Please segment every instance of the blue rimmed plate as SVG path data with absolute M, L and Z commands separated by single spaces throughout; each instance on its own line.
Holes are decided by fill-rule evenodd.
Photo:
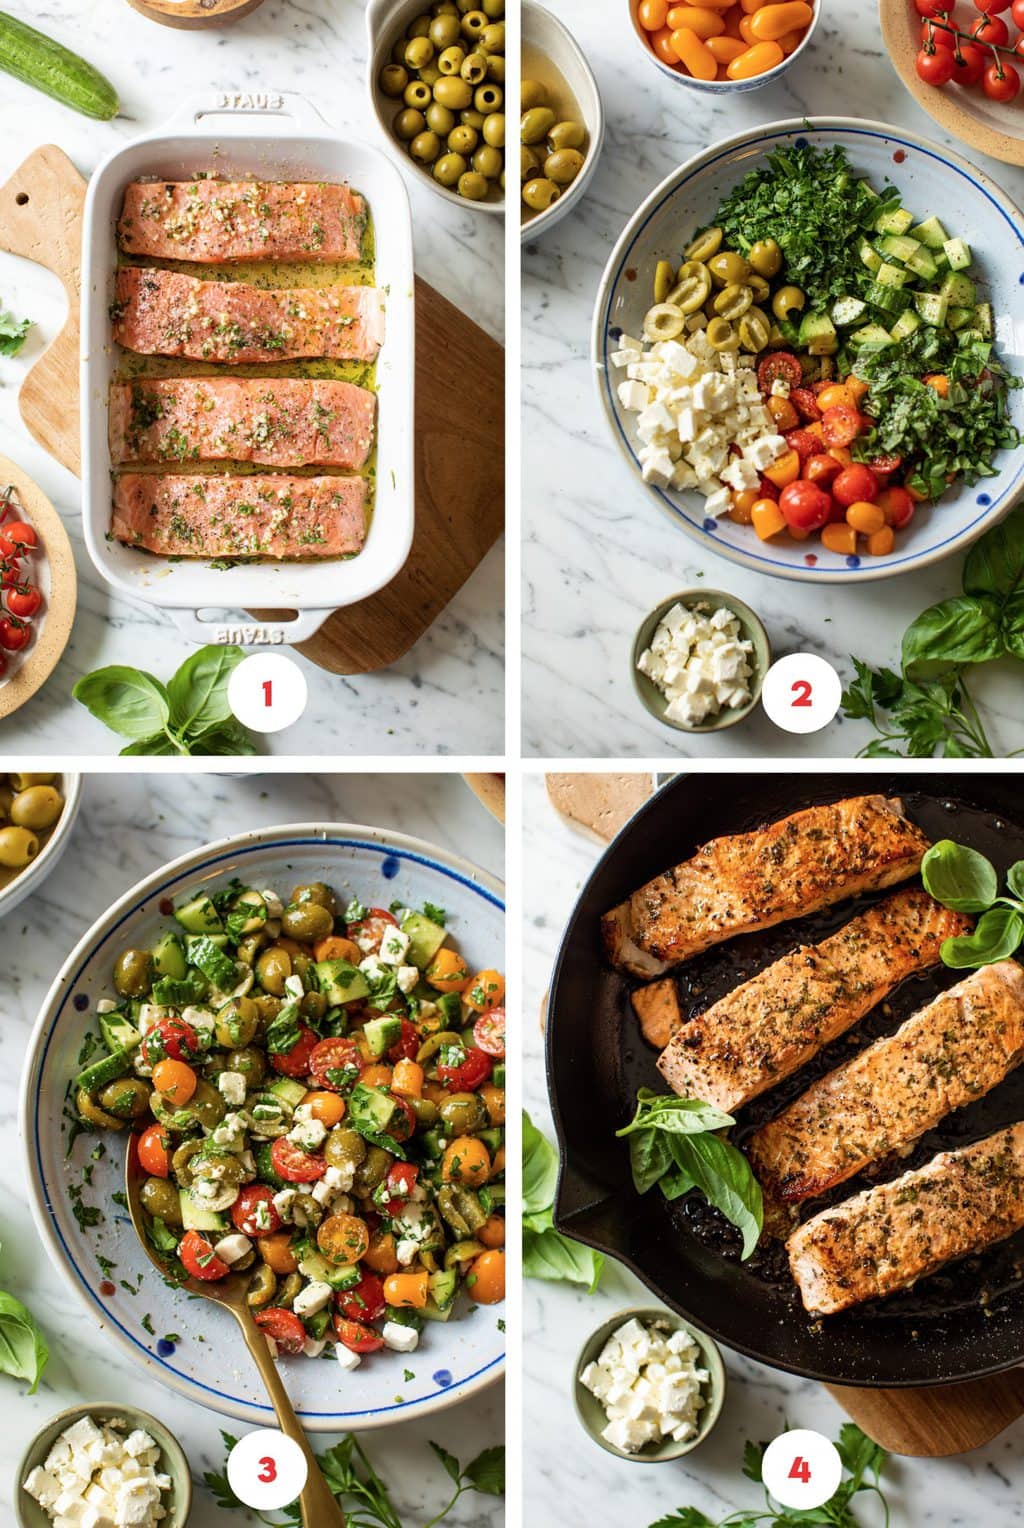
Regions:
M 171 901 L 197 886 L 220 886 L 236 876 L 277 890 L 313 880 L 326 880 L 339 893 L 373 904 L 443 905 L 458 948 L 476 968 L 504 967 L 504 911 L 501 884 L 467 862 L 413 838 L 361 826 L 298 824 L 252 832 L 199 848 L 155 872 L 122 897 L 85 935 L 58 974 L 36 1023 L 23 1075 L 20 1119 L 32 1211 L 47 1251 L 98 1327 L 149 1375 L 200 1404 L 253 1425 L 275 1425 L 263 1389 L 228 1313 L 166 1287 L 138 1245 L 126 1213 L 113 1198 L 123 1187 L 125 1137 L 104 1136 L 105 1154 L 92 1159 L 100 1137 L 80 1134 L 69 1150 L 65 1098 L 97 1000 L 111 994 L 113 961 L 125 946 L 150 946 L 167 921 Z M 450 1322 L 428 1324 L 415 1354 L 380 1352 L 349 1373 L 327 1360 L 294 1360 L 280 1366 L 290 1395 L 307 1429 L 316 1432 L 371 1428 L 414 1418 L 454 1403 L 501 1376 L 505 1360 L 500 1307 L 459 1310 Z
M 1006 513 L 1024 487 L 1024 450 L 998 453 L 995 476 L 951 491 L 935 506 L 920 506 L 909 529 L 898 534 L 893 552 L 885 557 L 849 557 L 827 551 L 819 542 L 759 542 L 751 527 L 705 516 L 702 496 L 642 485 L 634 416 L 621 407 L 615 388 L 624 375 L 607 360 L 622 332 L 639 336 L 650 299 L 657 260 L 677 258 L 697 227 L 710 223 L 720 202 L 773 149 L 806 141 L 818 147 L 842 145 L 856 170 L 879 188 L 888 179 L 901 189 L 904 204 L 921 218 L 937 213 L 972 249 L 983 295 L 994 307 L 997 352 L 1012 372 L 1024 373 L 1024 321 L 1021 317 L 1021 289 L 1024 284 L 1024 215 L 988 177 L 959 156 L 906 130 L 866 120 L 820 117 L 761 125 L 716 144 L 677 169 L 654 190 L 627 225 L 608 262 L 599 289 L 592 334 L 592 352 L 599 395 L 614 439 L 636 473 L 637 482 L 681 528 L 707 549 L 754 571 L 807 582 L 861 582 L 921 569 L 965 547 Z M 1024 432 L 1024 390 L 1010 393 L 1010 417 Z

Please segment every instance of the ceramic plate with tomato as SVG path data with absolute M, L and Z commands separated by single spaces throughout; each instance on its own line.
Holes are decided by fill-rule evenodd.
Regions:
M 622 235 L 605 270 L 596 307 L 592 343 L 599 396 L 615 440 L 640 481 L 639 443 L 635 417 L 622 406 L 615 388 L 622 373 L 608 363 L 621 335 L 641 334 L 659 259 L 711 222 L 720 204 L 756 164 L 757 157 L 778 148 L 807 143 L 816 148 L 840 145 L 857 171 L 879 189 L 888 180 L 896 182 L 908 207 L 956 208 L 957 231 L 975 252 L 995 319 L 996 348 L 1007 369 L 1017 373 L 1024 341 L 1012 323 L 1024 274 L 1024 221 L 1019 211 L 989 179 L 957 156 L 902 129 L 856 119 L 820 118 L 771 124 L 746 131 L 698 155 L 666 179 L 638 210 Z M 749 526 L 707 516 L 701 495 L 644 485 L 662 509 L 703 547 L 739 564 L 775 576 L 810 582 L 860 582 L 920 569 L 969 544 L 1007 511 L 1024 484 L 1024 453 L 1003 450 L 995 461 L 996 474 L 973 485 L 957 485 L 934 504 L 918 505 L 911 524 L 895 537 L 891 552 L 870 556 L 784 538 L 760 542 Z M 1019 430 L 1024 424 L 1024 398 L 1019 390 L 1010 393 L 1009 419 Z
M 59 660 L 70 635 L 76 606 L 77 582 L 73 553 L 60 516 L 34 482 L 12 462 L 0 457 L 0 694 L 0 718 L 12 714 L 44 684 Z
M 357 896 L 369 904 L 443 907 L 460 951 L 475 970 L 504 965 L 504 918 L 501 886 L 472 865 L 422 842 L 376 829 L 305 824 L 265 830 L 202 847 L 154 873 L 118 901 L 88 932 L 65 963 L 39 1015 L 23 1077 L 22 1128 L 33 1211 L 47 1251 L 102 1330 L 149 1375 L 199 1403 L 250 1424 L 274 1425 L 264 1392 L 230 1316 L 209 1302 L 191 1302 L 156 1276 L 115 1196 L 123 1190 L 125 1135 L 69 1135 L 70 1112 L 64 1107 L 68 1076 L 78 1072 L 82 1045 L 99 1000 L 110 995 L 112 965 L 124 947 L 150 948 L 167 925 L 171 907 L 199 885 L 212 892 L 237 878 L 247 884 L 274 887 L 324 880 L 340 897 Z M 470 1305 L 449 1322 L 433 1322 L 415 1353 L 379 1352 L 352 1372 L 325 1361 L 283 1360 L 281 1374 L 307 1429 L 325 1432 L 381 1426 L 430 1412 L 464 1398 L 502 1374 L 505 1347 L 501 1306 Z M 106 1149 L 95 1161 L 92 1152 L 101 1139 Z

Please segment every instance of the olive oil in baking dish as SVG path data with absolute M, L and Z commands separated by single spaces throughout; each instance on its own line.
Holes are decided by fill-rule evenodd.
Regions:
M 523 114 L 522 123 L 527 124 L 527 112 L 536 106 L 555 114 L 551 131 L 529 141 L 524 137 L 522 144 L 522 169 L 523 191 L 520 204 L 521 222 L 529 221 L 549 205 L 552 197 L 544 167 L 554 152 L 563 155 L 562 170 L 554 172 L 569 179 L 558 179 L 557 194 L 565 190 L 578 173 L 589 147 L 589 141 L 579 104 L 563 75 L 543 52 L 531 43 L 523 42 L 521 53 L 521 87 Z M 539 182 L 546 183 L 533 197 L 529 188 Z M 566 134 L 566 124 L 572 124 L 578 131 Z M 568 153 L 583 156 L 578 160 L 564 158 Z M 534 166 L 529 168 L 531 154 Z

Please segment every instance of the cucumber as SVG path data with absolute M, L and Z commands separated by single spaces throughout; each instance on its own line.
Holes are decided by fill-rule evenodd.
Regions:
M 203 892 L 176 910 L 174 915 L 179 924 L 189 932 L 194 934 L 213 933 L 223 933 L 224 929 L 219 915 L 212 901 Z
M 436 1270 L 428 1276 L 429 1296 L 440 1310 L 446 1310 L 454 1301 L 458 1287 L 458 1276 L 455 1270 L 445 1270 Z
M 362 1274 L 358 1265 L 332 1263 L 317 1251 L 311 1251 L 299 1261 L 299 1271 L 307 1278 L 313 1281 L 327 1283 L 333 1290 L 345 1290 L 353 1287 L 360 1282 Z
M 128 1053 L 134 1050 L 141 1042 L 141 1033 L 120 1014 L 101 1014 L 99 1021 L 102 1036 L 109 1052 L 113 1054 L 119 1052 Z
M 223 991 L 229 991 L 236 981 L 236 973 L 235 962 L 209 937 L 201 936 L 189 941 L 188 958 L 192 966 L 196 968 L 215 986 Z
M 492 1075 L 492 1081 L 494 1086 L 500 1088 L 505 1088 L 506 1084 L 506 1064 L 502 1062 L 495 1065 Z
M 417 1313 L 423 1320 L 435 1322 L 448 1322 L 454 1310 L 454 1299 L 445 1307 L 440 1307 L 433 1297 L 429 1296 L 426 1303 Z
M 875 225 L 875 231 L 882 234 L 893 235 L 902 235 L 907 233 L 913 222 L 913 215 L 904 208 L 897 208 L 882 212 L 876 220 Z
M 925 247 L 919 246 L 917 252 L 906 261 L 906 268 L 925 281 L 931 281 L 937 279 L 939 267 L 936 261 Z
M 887 286 L 877 282 L 872 282 L 865 293 L 866 300 L 872 307 L 880 309 L 887 316 L 897 317 L 911 305 L 911 295 L 900 286 Z
M 838 342 L 834 325 L 828 315 L 809 313 L 802 318 L 799 331 L 799 344 L 807 348 L 809 354 L 816 356 L 834 354 L 838 347 Z
M 223 1213 L 206 1209 L 197 1202 L 187 1190 L 179 1188 L 179 1196 L 183 1230 L 214 1231 L 223 1231 L 227 1229 L 227 1223 Z
M 131 1072 L 131 1058 L 128 1050 L 116 1050 L 87 1067 L 75 1078 L 75 1087 L 91 1093 Z
M 883 259 L 865 238 L 861 243 L 859 251 L 861 260 L 874 275 L 883 264 Z
M 259 1181 L 277 1191 L 283 1190 L 289 1186 L 277 1173 L 273 1165 L 271 1143 L 262 1143 L 255 1148 L 254 1156 L 256 1162 Z
M 920 244 L 916 239 L 903 235 L 887 235 L 879 240 L 879 249 L 883 257 L 894 259 L 906 265 L 920 249 Z
M 940 328 L 945 325 L 948 311 L 949 303 L 948 297 L 941 293 L 914 293 L 914 300 L 917 311 L 922 320 L 933 327 Z
M 993 335 L 993 322 L 992 309 L 990 303 L 979 303 L 973 312 L 972 327 L 980 332 L 985 339 L 991 339 Z
M 948 237 L 945 229 L 937 217 L 931 216 L 923 222 L 909 230 L 909 234 L 931 250 L 936 251 L 942 249 Z
M 943 247 L 952 271 L 966 270 L 972 263 L 972 255 L 969 247 L 962 238 L 951 238 L 945 242 Z
M 891 335 L 894 342 L 907 338 L 921 326 L 921 319 L 913 307 L 909 307 L 900 316 L 892 328 Z
M 369 987 L 364 973 L 347 961 L 338 959 L 317 962 L 315 968 L 319 992 L 325 996 L 329 1006 L 339 1006 L 369 995 Z
M 945 277 L 939 289 L 939 295 L 946 299 L 947 305 L 966 307 L 973 307 L 977 301 L 975 284 L 971 279 L 960 272 L 952 271 Z
M 397 1015 L 382 1015 L 365 1023 L 363 1033 L 372 1057 L 377 1059 L 384 1055 L 392 1045 L 396 1044 L 401 1038 L 401 1018 Z
M 831 316 L 834 324 L 845 327 L 862 320 L 866 311 L 866 303 L 857 297 L 845 296 L 836 300 L 832 308 Z
M 292 1111 L 300 1104 L 308 1091 L 305 1086 L 289 1078 L 279 1078 L 269 1085 L 268 1091 L 288 1105 Z
M 877 348 L 892 343 L 892 337 L 886 329 L 876 324 L 869 324 L 854 332 L 850 337 L 848 342 L 852 349 Z
M 179 981 L 185 977 L 187 968 L 185 956 L 179 937 L 169 930 L 161 938 L 152 951 L 153 968 L 158 977 L 168 976 Z
M 81 113 L 99 120 L 110 120 L 118 115 L 119 108 L 117 93 L 107 79 L 82 58 L 44 34 L 7 14 L 0 12 L 0 69 Z
M 946 326 L 952 331 L 958 331 L 973 323 L 975 311 L 973 308 L 955 306 L 951 305 L 947 311 Z
M 402 921 L 401 928 L 409 937 L 408 961 L 422 970 L 427 967 L 447 937 L 445 928 L 420 913 L 411 910 Z
M 876 283 L 884 286 L 901 287 L 908 283 L 911 273 L 902 268 L 884 262 L 875 273 L 875 279 Z

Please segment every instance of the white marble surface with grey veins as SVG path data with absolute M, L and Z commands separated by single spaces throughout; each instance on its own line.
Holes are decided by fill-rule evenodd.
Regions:
M 143 133 L 156 130 L 190 98 L 204 106 L 226 91 L 295 91 L 309 99 L 334 129 L 383 145 L 365 96 L 366 35 L 363 3 L 328 0 L 268 0 L 251 15 L 227 27 L 192 32 L 157 25 L 120 0 L 9 0 L 3 9 L 81 52 L 108 75 L 120 95 L 123 114 L 111 124 L 92 121 L 6 76 L 0 96 L 0 183 L 38 146 L 57 143 L 87 177 L 108 154 Z M 302 720 L 265 742 L 264 752 L 284 754 L 495 754 L 503 749 L 503 557 L 499 544 L 418 644 L 391 669 L 364 676 L 332 676 L 288 648 L 307 679 L 310 700 Z M 10 752 L 61 750 L 71 755 L 112 755 L 121 745 L 70 696 L 79 676 L 108 663 L 134 664 L 166 679 L 193 648 L 160 609 L 127 601 L 98 576 L 83 545 L 79 482 L 31 440 L 19 417 L 16 393 L 26 370 L 62 325 L 66 303 L 58 279 L 34 264 L 0 253 L 0 304 L 37 323 L 18 358 L 0 360 L 0 453 L 14 459 L 44 490 L 61 513 L 73 545 L 79 580 L 77 618 L 65 656 L 42 690 L 11 718 L 0 723 L 0 743 Z M 504 310 L 495 286 L 502 269 L 502 220 L 453 209 L 421 182 L 405 155 L 394 151 L 411 195 L 417 272 L 498 339 Z
M 703 148 L 758 123 L 811 115 L 874 117 L 955 147 L 904 90 L 881 45 L 876 6 L 868 0 L 827 0 L 811 49 L 774 85 L 727 97 L 696 96 L 645 61 L 632 30 L 626 0 L 559 0 L 556 11 L 581 44 L 598 79 L 608 123 L 602 159 L 587 195 L 560 224 L 525 250 L 522 283 L 524 552 L 523 556 L 524 686 L 523 736 L 526 753 L 547 757 L 665 757 L 851 756 L 872 736 L 865 724 L 838 721 L 809 739 L 778 731 L 760 711 L 737 727 L 703 738 L 673 731 L 648 716 L 633 692 L 629 666 L 633 639 L 643 616 L 674 591 L 697 586 L 730 590 L 761 614 L 777 654 L 807 650 L 830 660 L 848 683 L 853 653 L 875 664 L 896 665 L 902 631 L 926 605 L 960 592 L 960 554 L 923 572 L 854 587 L 814 587 L 759 575 L 705 552 L 661 512 L 615 446 L 599 407 L 589 356 L 590 328 L 600 275 L 616 240 L 640 203 L 669 172 Z M 1011 664 L 988 670 L 976 693 L 985 701 L 994 751 L 1004 753 L 1024 745 L 1024 723 Z M 973 157 L 1019 205 L 1024 201 L 1024 170 Z
M 255 1516 L 219 1509 L 200 1482 L 204 1471 L 224 1469 L 220 1427 L 237 1434 L 248 1430 L 146 1378 L 84 1318 L 83 1309 L 42 1249 L 26 1202 L 24 1157 L 17 1137 L 19 1079 L 32 1025 L 58 967 L 95 919 L 142 877 L 210 840 L 264 826 L 315 819 L 393 828 L 461 854 L 499 877 L 503 877 L 503 833 L 459 776 L 253 775 L 241 780 L 218 775 L 160 776 L 119 773 L 87 777 L 80 815 L 60 867 L 2 926 L 7 949 L 18 951 L 0 979 L 0 1127 L 6 1147 L 0 1155 L 0 1287 L 27 1302 L 43 1328 L 52 1354 L 37 1395 L 28 1398 L 23 1384 L 0 1374 L 4 1426 L 0 1434 L 0 1522 L 12 1525 L 14 1476 L 24 1449 L 48 1419 L 70 1406 L 122 1399 L 157 1415 L 180 1440 L 198 1488 L 188 1528 L 222 1528 L 258 1522 Z M 464 1403 L 426 1419 L 365 1433 L 361 1439 L 391 1492 L 405 1528 L 420 1528 L 451 1499 L 450 1483 L 427 1445 L 434 1438 L 464 1462 L 503 1439 L 502 1389 L 496 1384 Z M 452 1528 L 492 1528 L 503 1520 L 500 1501 L 468 1494 L 451 1517 Z M 336 1440 L 322 1435 L 313 1442 L 320 1451 Z
M 729 1384 L 724 1409 L 713 1435 L 696 1451 L 678 1462 L 645 1467 L 606 1455 L 584 1432 L 573 1411 L 572 1384 L 575 1360 L 586 1337 L 606 1320 L 627 1306 L 656 1303 L 643 1285 L 615 1263 L 607 1263 L 598 1293 L 591 1296 L 573 1285 L 527 1281 L 523 1311 L 525 1455 L 524 1521 L 545 1528 L 589 1528 L 596 1523 L 644 1528 L 683 1506 L 699 1508 L 716 1524 L 732 1512 L 761 1504 L 759 1488 L 739 1473 L 746 1439 L 767 1441 L 789 1427 L 811 1428 L 834 1439 L 845 1416 L 823 1387 L 724 1351 Z M 524 786 L 524 884 L 529 887 L 524 933 L 524 1096 L 534 1122 L 553 1140 L 545 1080 L 542 1036 L 536 1020 L 565 924 L 602 848 L 566 824 L 550 807 L 541 777 L 528 777 Z M 893 1460 L 885 1476 L 893 1528 L 1015 1528 L 1024 1523 L 1024 1465 L 1021 1460 L 1022 1423 L 983 1449 L 951 1460 Z M 857 1518 L 867 1528 L 881 1528 L 883 1517 L 877 1503 L 858 1497 Z M 700 776 L 692 776 L 693 790 L 700 790 Z

